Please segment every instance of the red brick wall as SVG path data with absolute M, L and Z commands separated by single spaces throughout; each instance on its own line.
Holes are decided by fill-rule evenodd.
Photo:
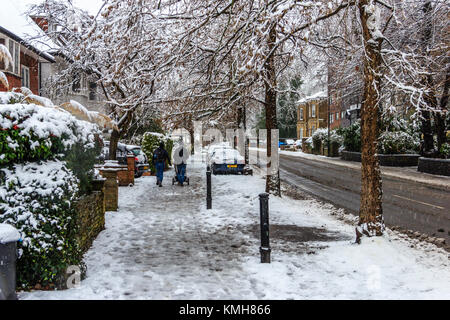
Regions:
M 20 55 L 21 57 L 21 65 L 23 65 L 29 68 L 30 72 L 30 90 L 36 95 L 40 94 L 39 93 L 39 64 L 37 60 L 30 56 L 26 55 L 25 55 L 22 51 Z
M 39 64 L 37 60 L 32 57 L 21 52 L 20 54 L 21 64 L 29 68 L 30 72 L 30 89 L 35 95 L 39 95 Z M 9 84 L 10 88 L 7 88 L 0 83 L 0 91 L 8 91 L 14 88 L 19 88 L 22 86 L 21 81 L 21 77 L 9 73 L 5 73 L 7 77 Z

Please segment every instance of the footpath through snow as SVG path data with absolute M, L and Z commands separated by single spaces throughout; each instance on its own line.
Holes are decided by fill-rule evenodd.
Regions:
M 170 185 L 173 171 L 166 173 L 163 188 L 157 188 L 154 177 L 137 178 L 135 187 L 121 187 L 119 191 L 119 211 L 106 213 L 106 229 L 98 237 L 86 255 L 87 277 L 79 287 L 63 291 L 19 293 L 19 299 L 450 299 L 450 266 L 448 254 L 432 245 L 403 238 L 392 232 L 381 238 L 365 239 L 361 245 L 354 244 L 354 227 L 338 219 L 340 212 L 329 205 L 324 205 L 312 200 L 295 200 L 285 196 L 281 199 L 270 197 L 270 209 L 272 264 L 260 264 L 259 247 L 259 205 L 258 194 L 264 191 L 265 180 L 257 176 L 213 176 L 213 210 L 205 210 L 205 166 L 187 165 L 192 185 L 183 187 Z

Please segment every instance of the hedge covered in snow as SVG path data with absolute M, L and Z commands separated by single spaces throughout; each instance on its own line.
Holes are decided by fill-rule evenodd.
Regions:
M 77 214 L 74 203 L 82 193 L 89 192 L 91 180 L 94 174 L 93 166 L 100 151 L 98 137 L 99 131 L 96 125 L 76 118 L 70 113 L 53 105 L 50 100 L 40 97 L 11 92 L 0 94 L 0 223 L 6 223 L 17 228 L 21 237 L 18 247 L 20 256 L 17 265 L 17 281 L 19 287 L 29 289 L 37 284 L 46 288 L 63 287 L 66 269 L 73 264 L 83 268 L 81 251 L 76 241 L 77 229 Z
M 147 156 L 149 161 L 151 172 L 156 172 L 152 159 L 153 159 L 153 154 L 154 150 L 158 147 L 161 142 L 163 142 L 166 150 L 170 156 L 172 155 L 173 141 L 167 136 L 163 134 L 154 132 L 146 132 L 143 137 L 141 144 L 142 145 L 142 149 Z
M 15 226 L 21 234 L 21 241 L 18 246 L 19 252 L 19 257 L 17 265 L 17 282 L 19 286 L 25 288 L 32 287 L 38 283 L 44 286 L 51 284 L 57 284 L 69 265 L 80 265 L 82 257 L 75 238 L 77 230 L 76 215 L 72 202 L 78 198 L 78 180 L 62 161 L 55 160 L 38 163 L 19 164 L 10 169 L 4 168 L 0 170 L 0 222 Z

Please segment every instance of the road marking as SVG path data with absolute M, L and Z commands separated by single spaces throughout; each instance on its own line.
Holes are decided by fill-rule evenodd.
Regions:
M 429 206 L 443 210 L 446 208 L 438 206 L 431 204 L 430 204 L 423 202 L 411 199 L 397 195 L 392 195 L 395 197 L 400 198 L 406 200 L 412 201 L 418 203 Z

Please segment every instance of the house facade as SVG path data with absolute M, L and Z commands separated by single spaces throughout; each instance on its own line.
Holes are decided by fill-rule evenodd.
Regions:
M 302 99 L 299 103 L 297 110 L 297 138 L 300 139 L 304 138 L 311 137 L 314 132 L 319 128 L 327 128 L 327 114 L 328 110 L 327 97 L 317 97 Z
M 43 93 L 53 101 L 58 104 L 74 100 L 81 104 L 91 111 L 97 111 L 102 113 L 106 112 L 103 102 L 104 96 L 97 83 L 95 77 L 91 76 L 85 72 L 81 71 L 75 74 L 63 84 L 58 80 L 59 85 L 56 89 L 54 83 L 55 81 L 54 76 L 67 69 L 71 62 L 66 56 L 62 54 L 58 48 L 61 43 L 62 39 L 55 36 L 53 32 L 58 30 L 60 26 L 49 23 L 45 16 L 30 16 L 31 20 L 56 44 L 55 49 L 51 51 L 55 59 L 54 63 L 47 63 L 42 65 L 43 88 Z
M 8 30 L 0 25 L 0 44 L 4 45 L 9 51 L 13 60 L 13 63 L 6 66 L 5 62 L 0 62 L 0 69 L 6 76 L 9 84 L 8 88 L 0 83 L 0 91 L 9 91 L 15 88 L 25 87 L 31 90 L 36 95 L 41 95 L 43 82 L 42 79 L 42 68 L 44 64 L 54 63 L 55 61 L 52 56 L 43 52 L 31 45 L 15 34 L 13 30 Z

